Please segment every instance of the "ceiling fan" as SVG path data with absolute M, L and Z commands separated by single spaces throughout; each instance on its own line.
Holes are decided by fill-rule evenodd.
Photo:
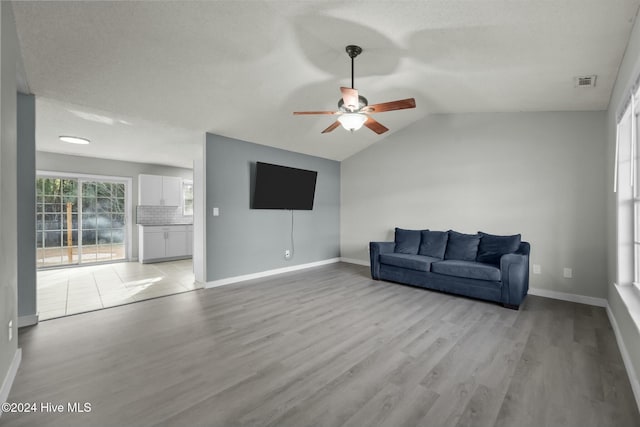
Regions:
M 416 108 L 415 99 L 411 98 L 372 105 L 368 105 L 367 99 L 359 94 L 354 87 L 354 59 L 363 51 L 361 47 L 354 45 L 348 45 L 345 50 L 351 59 L 351 88 L 341 87 L 342 98 L 338 101 L 338 111 L 312 111 L 294 112 L 293 115 L 338 115 L 338 119 L 321 133 L 327 133 L 332 131 L 341 125 L 346 129 L 352 132 L 359 129 L 364 125 L 376 133 L 381 134 L 390 130 L 384 126 L 370 116 L 370 114 L 397 110 Z

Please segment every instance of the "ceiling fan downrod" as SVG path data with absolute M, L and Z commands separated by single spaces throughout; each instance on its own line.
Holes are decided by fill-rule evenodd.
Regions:
M 355 90 L 354 83 L 354 60 L 358 55 L 362 53 L 362 48 L 356 45 L 350 45 L 346 46 L 346 51 L 351 59 L 351 88 Z

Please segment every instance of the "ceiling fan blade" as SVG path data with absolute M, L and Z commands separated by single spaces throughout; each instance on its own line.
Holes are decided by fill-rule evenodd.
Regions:
M 303 111 L 301 112 L 293 112 L 294 115 L 334 115 L 339 113 L 335 111 Z
M 341 125 L 339 121 L 335 121 L 335 122 L 321 132 L 322 133 L 328 133 L 334 130 Z
M 367 113 L 378 113 L 382 112 L 398 110 L 414 108 L 416 107 L 415 98 L 409 98 L 407 99 L 399 100 L 383 103 L 371 105 L 367 106 L 365 109 Z
M 344 87 L 340 88 L 342 96 L 344 103 L 344 107 L 351 111 L 355 111 L 359 109 L 359 95 L 357 90 L 355 89 Z
M 386 133 L 389 129 L 384 126 L 374 119 L 372 117 L 368 116 L 366 121 L 365 121 L 364 125 L 373 131 L 378 134 Z

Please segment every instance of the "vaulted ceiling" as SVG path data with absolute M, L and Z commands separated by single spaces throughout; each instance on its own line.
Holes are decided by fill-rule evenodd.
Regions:
M 74 132 L 90 137 L 95 130 L 95 143 L 80 154 L 186 166 L 197 153 L 202 133 L 209 132 L 340 161 L 428 115 L 434 113 L 605 110 L 637 12 L 640 0 L 503 1 L 499 0 L 347 1 L 233 1 L 113 2 L 13 2 L 27 85 L 38 98 L 38 148 L 47 151 L 64 150 L 56 136 Z M 375 115 L 391 131 L 379 136 L 365 128 L 352 134 L 340 128 L 329 134 L 319 134 L 335 119 L 330 116 L 293 117 L 293 110 L 336 110 L 340 86 L 350 86 L 350 61 L 344 49 L 347 44 L 359 44 L 365 51 L 355 61 L 355 86 L 372 104 L 414 96 L 418 108 Z M 596 88 L 574 88 L 574 76 L 597 75 Z

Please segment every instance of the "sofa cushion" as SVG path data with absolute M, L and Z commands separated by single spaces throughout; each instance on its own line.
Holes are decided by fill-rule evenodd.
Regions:
M 388 265 L 415 270 L 427 272 L 430 270 L 430 266 L 432 262 L 440 261 L 440 259 L 426 256 L 394 253 L 386 253 L 384 254 L 380 254 L 380 263 Z
M 448 230 L 448 239 L 444 259 L 447 260 L 476 261 L 478 247 L 480 240 L 480 235 L 476 234 L 472 235 L 468 234 L 459 233 L 452 230 Z
M 421 237 L 421 230 L 410 230 L 395 228 L 395 247 L 394 252 L 398 253 L 409 254 L 417 254 L 419 249 Z
M 498 265 L 502 256 L 509 253 L 513 253 L 517 251 L 521 242 L 521 234 L 502 236 L 480 232 L 479 233 L 481 237 L 476 260 L 483 263 Z
M 442 259 L 444 258 L 449 233 L 441 231 L 435 231 L 423 230 L 421 233 L 421 242 L 419 248 L 418 254 Z
M 501 281 L 501 273 L 500 269 L 492 265 L 469 261 L 451 260 L 442 261 L 431 263 L 431 272 L 451 276 L 490 281 Z

